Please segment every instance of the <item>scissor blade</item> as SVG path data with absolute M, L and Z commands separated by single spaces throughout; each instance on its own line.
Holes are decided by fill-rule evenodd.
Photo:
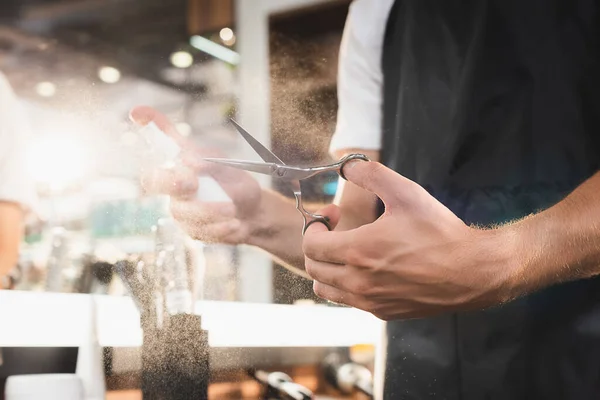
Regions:
M 277 168 L 277 165 L 273 163 L 268 163 L 256 162 L 240 160 L 224 159 L 220 158 L 203 158 L 204 161 L 206 161 L 220 164 L 243 170 L 269 175 L 274 175 Z
M 236 122 L 232 119 L 230 119 L 238 131 L 243 137 L 257 153 L 265 162 L 278 164 L 279 165 L 285 165 L 279 158 L 257 140 Z

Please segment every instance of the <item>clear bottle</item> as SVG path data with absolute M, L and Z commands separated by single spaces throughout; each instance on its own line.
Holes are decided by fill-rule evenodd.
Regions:
M 51 230 L 51 249 L 46 268 L 46 286 L 45 290 L 49 292 L 62 292 L 65 284 L 64 275 L 64 270 L 70 265 L 70 256 L 69 258 L 70 247 L 67 232 L 64 228 L 58 227 Z
M 190 283 L 185 243 L 186 239 L 185 235 L 173 218 L 162 218 L 157 222 L 156 233 L 156 258 L 157 270 L 162 271 L 166 307 L 169 315 L 186 314 L 193 314 L 193 296 L 190 287 Z

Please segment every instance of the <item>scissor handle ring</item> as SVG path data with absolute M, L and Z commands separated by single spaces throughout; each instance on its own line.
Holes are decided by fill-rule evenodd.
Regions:
M 339 163 L 340 163 L 339 174 L 342 179 L 347 180 L 343 172 L 343 169 L 346 164 L 351 161 L 356 160 L 366 161 L 370 161 L 370 160 L 366 155 L 362 154 L 354 153 L 356 154 L 350 154 L 342 158 Z
M 319 216 L 319 217 L 313 219 L 309 221 L 304 224 L 303 232 L 303 236 L 307 230 L 309 226 L 315 223 L 321 223 L 325 225 L 330 232 L 332 230 L 330 222 L 328 217 L 323 216 Z

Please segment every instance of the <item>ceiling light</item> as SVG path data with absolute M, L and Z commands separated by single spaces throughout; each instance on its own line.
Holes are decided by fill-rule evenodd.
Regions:
M 36 85 L 36 90 L 38 94 L 39 95 L 43 97 L 51 97 L 55 95 L 56 91 L 56 85 L 51 82 L 41 82 Z
M 220 34 L 219 33 L 221 40 L 223 40 L 225 42 L 231 41 L 234 37 L 234 33 L 232 29 L 226 27 L 226 28 L 221 29 Z
M 194 47 L 206 53 L 231 64 L 235 65 L 239 63 L 239 54 L 226 47 L 225 47 L 214 42 L 201 36 L 196 35 L 191 37 L 190 44 Z
M 234 45 L 236 41 L 236 37 L 234 36 L 231 40 L 225 41 L 223 41 L 224 44 L 228 46 L 230 46 Z
M 101 67 L 98 71 L 98 75 L 101 80 L 106 83 L 112 84 L 118 82 L 121 78 L 121 74 L 119 70 L 115 68 L 107 66 L 103 66 L 105 67 Z
M 171 54 L 170 59 L 172 65 L 178 68 L 187 68 L 191 66 L 193 62 L 193 58 L 191 54 L 189 52 L 183 51 L 178 51 Z

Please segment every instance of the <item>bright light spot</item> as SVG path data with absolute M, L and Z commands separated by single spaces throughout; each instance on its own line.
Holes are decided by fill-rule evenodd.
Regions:
M 234 35 L 230 40 L 224 41 L 223 42 L 224 44 L 228 46 L 232 46 L 236 42 L 236 38 Z
M 53 189 L 60 189 L 85 177 L 89 170 L 88 159 L 84 146 L 71 138 L 54 136 L 52 137 L 43 137 L 33 142 L 29 150 L 27 162 L 28 171 L 33 178 L 39 183 L 46 184 Z
M 191 66 L 193 62 L 193 57 L 189 52 L 183 51 L 179 51 L 171 54 L 170 58 L 171 64 L 178 68 L 187 68 Z
M 121 72 L 117 69 L 113 67 L 105 66 L 101 67 L 98 71 L 98 75 L 99 77 L 103 82 L 111 84 L 116 83 L 121 79 Z
M 38 94 L 39 95 L 43 97 L 51 97 L 55 95 L 56 91 L 56 86 L 51 82 L 41 82 L 36 85 L 36 90 Z
M 177 130 L 181 135 L 186 137 L 191 135 L 192 130 L 191 126 L 188 123 L 182 122 L 176 124 L 176 128 Z
M 219 33 L 221 40 L 223 40 L 225 42 L 231 41 L 234 37 L 234 33 L 232 29 L 226 27 L 226 28 L 221 29 L 220 34 Z

